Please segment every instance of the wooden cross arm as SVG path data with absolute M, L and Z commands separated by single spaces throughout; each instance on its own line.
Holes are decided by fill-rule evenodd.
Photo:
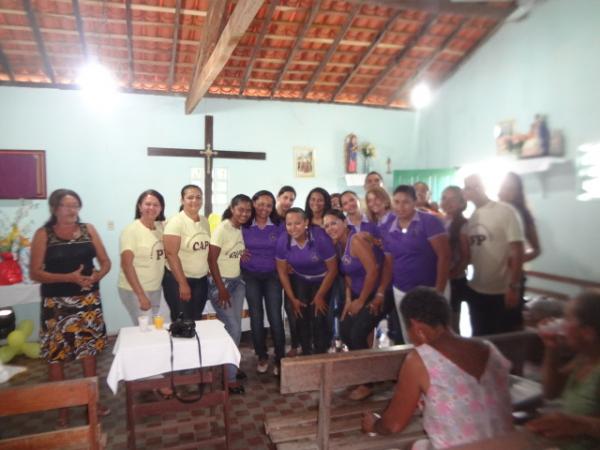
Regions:
M 164 148 L 154 147 L 147 147 L 147 154 L 150 156 L 162 156 L 185 157 L 203 157 L 205 150 L 201 149 Z M 215 158 L 241 159 L 262 160 L 266 160 L 266 153 L 262 152 L 245 152 L 237 151 L 213 150 L 211 157 Z

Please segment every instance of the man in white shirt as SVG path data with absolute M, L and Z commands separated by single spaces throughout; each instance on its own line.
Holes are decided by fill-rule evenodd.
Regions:
M 468 223 L 468 231 L 471 256 L 474 272 L 473 279 L 468 283 L 471 290 L 469 301 L 472 329 L 475 336 L 514 331 L 520 328 L 522 323 L 521 313 L 522 299 L 520 298 L 524 247 L 524 234 L 523 227 L 517 212 L 511 205 L 490 200 L 487 196 L 481 178 L 477 175 L 471 175 L 465 179 L 464 195 L 467 200 L 473 202 L 476 208 Z

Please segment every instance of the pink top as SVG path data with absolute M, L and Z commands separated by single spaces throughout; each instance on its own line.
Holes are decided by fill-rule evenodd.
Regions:
M 427 369 L 430 380 L 430 386 L 424 398 L 423 426 L 430 440 L 436 449 L 442 449 L 505 434 L 513 430 L 511 401 L 509 390 L 509 376 L 510 362 L 503 357 L 492 343 L 485 341 L 490 349 L 488 360 L 480 381 L 466 372 L 431 346 L 425 344 L 415 347 Z

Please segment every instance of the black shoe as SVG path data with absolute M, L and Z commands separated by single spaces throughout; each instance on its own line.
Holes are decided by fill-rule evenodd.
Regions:
M 230 387 L 228 389 L 230 394 L 236 395 L 240 395 L 245 393 L 245 390 L 243 385 L 238 385 L 240 386 Z
M 247 375 L 244 371 L 240 370 L 238 370 L 236 375 L 236 379 L 239 380 L 243 380 L 247 379 Z

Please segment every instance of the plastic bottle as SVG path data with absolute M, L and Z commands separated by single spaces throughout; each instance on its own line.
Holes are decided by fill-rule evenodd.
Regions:
M 388 324 L 387 319 L 382 319 L 377 328 L 377 348 L 385 348 L 390 347 L 391 343 L 390 339 L 388 335 Z

